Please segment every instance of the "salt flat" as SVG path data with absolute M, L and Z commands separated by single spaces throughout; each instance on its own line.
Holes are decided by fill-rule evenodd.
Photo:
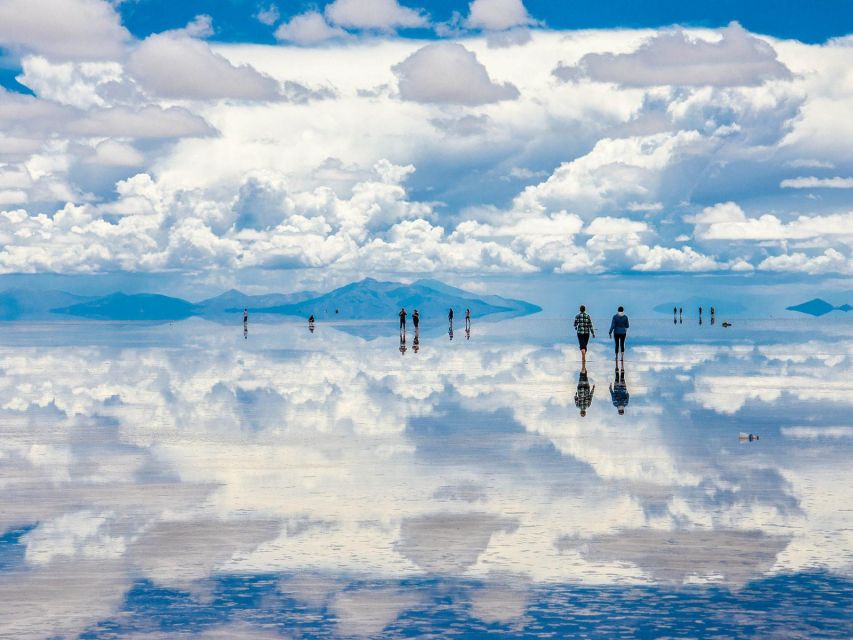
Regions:
M 533 318 L 475 323 L 468 338 L 460 321 L 450 338 L 445 321 L 423 321 L 416 351 L 411 329 L 402 347 L 395 324 L 319 324 L 313 333 L 301 323 L 226 326 L 197 319 L 162 325 L 103 323 L 6 324 L 0 340 L 0 637 L 12 638 L 526 637 L 851 637 L 853 519 L 851 494 L 853 325 L 835 320 L 737 320 L 730 329 L 691 320 L 633 319 L 624 367 L 615 368 L 604 325 L 592 345 L 587 373 L 592 399 L 583 418 L 576 403 L 581 362 L 568 321 Z

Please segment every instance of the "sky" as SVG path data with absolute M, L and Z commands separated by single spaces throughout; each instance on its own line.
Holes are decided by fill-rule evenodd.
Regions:
M 163 288 L 189 281 L 200 287 L 290 288 L 371 276 L 404 278 L 427 274 L 453 281 L 560 274 L 737 274 L 752 278 L 851 275 L 853 247 L 853 6 L 842 2 L 732 3 L 660 2 L 564 3 L 505 0 L 398 2 L 394 0 L 336 0 L 324 3 L 170 2 L 159 0 L 0 0 L 0 273 L 157 282 Z

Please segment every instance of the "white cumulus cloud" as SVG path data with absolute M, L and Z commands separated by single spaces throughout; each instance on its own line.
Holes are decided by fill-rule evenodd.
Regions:
M 426 45 L 392 68 L 399 81 L 400 96 L 405 100 L 427 103 L 459 104 L 473 106 L 519 98 L 519 90 L 511 83 L 498 84 L 491 79 L 487 70 L 474 53 L 460 44 L 440 42 Z
M 718 31 L 719 39 L 715 41 L 704 40 L 681 29 L 657 34 L 632 53 L 591 53 L 584 55 L 576 66 L 558 66 L 554 72 L 559 79 L 572 80 L 584 77 L 600 82 L 613 82 L 625 86 L 675 85 L 686 86 L 744 86 L 757 85 L 772 79 L 788 79 L 792 75 L 789 69 L 778 60 L 777 53 L 769 43 L 751 34 L 735 22 Z
M 277 28 L 274 35 L 280 41 L 292 42 L 299 45 L 308 46 L 317 44 L 331 39 L 344 37 L 348 34 L 341 28 L 332 26 L 327 22 L 323 15 L 315 11 L 310 11 L 303 14 L 297 15 Z
M 409 8 L 401 5 L 395 0 L 336 0 L 325 7 L 324 13 L 331 22 L 345 28 L 362 29 L 391 30 L 398 28 L 411 28 L 427 26 L 428 20 L 422 11 Z
M 226 98 L 261 100 L 279 98 L 279 87 L 276 81 L 247 65 L 235 66 L 224 57 L 212 51 L 206 43 L 192 38 L 167 34 L 148 36 L 132 53 L 126 67 L 134 78 L 155 95 L 170 98 L 198 99 L 202 100 Z
M 124 46 L 130 39 L 130 34 L 121 24 L 120 17 L 111 3 L 104 0 L 4 0 L 0 5 L 0 45 L 14 49 L 42 54 L 55 59 L 94 60 L 114 59 L 122 55 Z
M 521 0 L 475 0 L 469 4 L 469 14 L 466 20 L 466 24 L 469 28 L 496 31 L 506 30 L 514 27 L 530 25 L 533 21 Z

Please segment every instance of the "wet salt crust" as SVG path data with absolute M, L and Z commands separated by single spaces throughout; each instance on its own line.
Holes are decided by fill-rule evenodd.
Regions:
M 0 339 L 0 478 L 0 638 L 74 638 L 485 637 L 782 637 L 845 638 L 853 635 L 850 459 L 853 350 L 848 323 L 738 320 L 732 329 L 632 318 L 624 371 L 615 368 L 610 340 L 592 341 L 587 372 L 593 400 L 582 418 L 575 403 L 581 360 L 567 320 L 474 322 L 469 340 L 459 328 L 451 342 L 444 327 L 422 326 L 416 353 L 410 335 L 402 353 L 395 326 L 278 324 L 231 327 L 194 320 L 168 325 L 7 325 Z

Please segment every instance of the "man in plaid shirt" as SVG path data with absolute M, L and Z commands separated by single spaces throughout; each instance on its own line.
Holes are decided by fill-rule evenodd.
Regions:
M 582 356 L 582 365 L 585 366 L 587 347 L 590 335 L 595 339 L 595 332 L 591 318 L 586 312 L 585 305 L 580 305 L 580 313 L 575 316 L 574 323 L 574 327 L 577 333 L 579 345 Z

